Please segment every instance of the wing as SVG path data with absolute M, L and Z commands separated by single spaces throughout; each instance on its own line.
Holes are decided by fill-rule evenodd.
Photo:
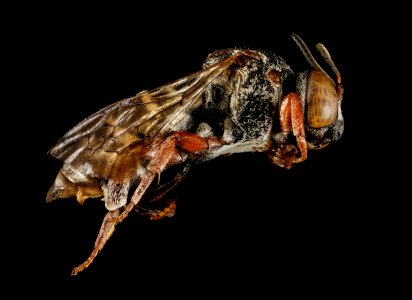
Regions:
M 110 169 L 123 149 L 132 144 L 149 142 L 157 138 L 163 138 L 173 131 L 182 127 L 186 117 L 191 110 L 202 104 L 201 96 L 205 89 L 218 78 L 226 70 L 236 64 L 243 63 L 245 58 L 253 58 L 249 51 L 240 51 L 235 54 L 202 70 L 155 89 L 141 92 L 134 96 L 112 104 L 100 110 L 84 120 L 64 135 L 48 153 L 90 176 L 100 178 L 106 178 Z

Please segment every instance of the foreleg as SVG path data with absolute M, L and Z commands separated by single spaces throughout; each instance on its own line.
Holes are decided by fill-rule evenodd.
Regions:
M 307 159 L 307 146 L 304 127 L 304 120 L 303 109 L 299 97 L 296 93 L 290 93 L 282 99 L 280 106 L 280 121 L 281 133 L 278 133 L 275 139 L 278 146 L 273 157 L 273 162 L 278 165 L 290 169 L 294 163 L 298 163 Z M 295 146 L 285 143 L 288 135 L 291 131 L 295 137 L 298 149 L 301 154 L 297 156 L 298 152 Z

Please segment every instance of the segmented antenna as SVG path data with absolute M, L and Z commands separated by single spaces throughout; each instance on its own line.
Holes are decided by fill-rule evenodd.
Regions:
M 333 82 L 333 81 L 330 77 L 322 68 L 317 62 L 304 42 L 297 34 L 293 33 L 292 32 L 292 37 L 302 52 L 306 59 L 309 64 L 316 70 L 321 72 Z M 328 59 L 324 57 L 327 61 L 329 60 Z M 326 48 L 324 48 L 326 51 L 327 52 Z M 324 55 L 321 52 L 322 56 Z M 333 62 L 332 63 L 334 66 Z M 336 67 L 335 68 L 337 71 Z
M 320 43 L 319 42 L 316 46 L 316 47 L 318 51 L 322 56 L 334 72 L 337 78 L 337 83 L 340 84 L 341 84 L 341 78 L 340 73 L 337 68 L 332 59 L 330 54 L 324 45 Z

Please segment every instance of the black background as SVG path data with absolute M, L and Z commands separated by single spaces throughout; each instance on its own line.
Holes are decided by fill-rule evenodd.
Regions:
M 378 65 L 393 37 L 375 15 L 373 24 L 365 19 L 366 13 L 353 9 L 336 9 L 326 13 L 313 9 L 236 6 L 224 10 L 219 6 L 200 6 L 192 11 L 177 13 L 162 7 L 162 17 L 155 8 L 124 8 L 115 10 L 110 7 L 76 8 L 71 7 L 53 8 L 49 13 L 31 14 L 30 22 L 25 23 L 21 34 L 12 35 L 15 48 L 9 59 L 13 70 L 9 77 L 17 84 L 9 104 L 15 106 L 9 112 L 20 125 L 10 132 L 13 143 L 4 149 L 17 155 L 8 176 L 13 185 L 8 188 L 13 209 L 9 211 L 12 220 L 4 230 L 10 239 L 6 249 L 11 251 L 8 276 L 14 282 L 24 283 L 21 288 L 13 288 L 13 292 L 36 291 L 48 296 L 51 291 L 98 294 L 132 292 L 136 298 L 143 294 L 164 296 L 182 293 L 190 296 L 231 294 L 235 292 L 276 293 L 280 290 L 301 291 L 352 295 L 353 289 L 363 287 L 363 293 L 373 290 L 386 290 L 388 286 L 375 284 L 387 275 L 386 268 L 394 262 L 385 258 L 385 249 L 393 242 L 388 227 L 394 218 L 387 202 L 397 196 L 378 200 L 386 190 L 384 177 L 390 175 L 379 166 L 395 159 L 378 153 L 385 144 L 385 127 L 376 114 L 385 100 L 381 85 L 387 75 Z M 102 201 L 88 200 L 82 207 L 72 198 L 45 204 L 45 196 L 62 163 L 47 154 L 48 149 L 73 126 L 100 108 L 146 89 L 153 88 L 198 70 L 207 54 L 217 49 L 239 47 L 272 49 L 280 55 L 296 70 L 307 67 L 306 62 L 290 36 L 292 32 L 298 33 L 312 50 L 317 42 L 325 43 L 340 70 L 345 91 L 342 108 L 345 120 L 345 131 L 341 141 L 323 150 L 309 153 L 308 160 L 288 171 L 270 164 L 258 154 L 247 153 L 216 159 L 193 168 L 179 190 L 176 216 L 155 222 L 133 213 L 117 227 L 115 233 L 90 267 L 75 277 L 70 276 L 71 269 L 85 260 L 91 251 L 105 211 Z M 10 153 L 3 159 L 9 161 Z

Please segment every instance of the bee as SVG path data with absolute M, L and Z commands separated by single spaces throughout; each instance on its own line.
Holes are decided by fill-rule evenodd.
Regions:
M 157 88 L 142 91 L 131 97 L 112 104 L 89 116 L 69 131 L 47 153 L 64 162 L 46 196 L 47 203 L 59 198 L 75 197 L 81 205 L 87 198 L 101 198 L 108 212 L 104 218 L 93 249 L 86 261 L 73 269 L 72 276 L 76 275 L 90 265 L 114 232 L 115 226 L 121 222 L 133 211 L 149 216 L 153 220 L 174 216 L 176 204 L 165 197 L 185 176 L 191 166 L 225 155 L 246 152 L 257 152 L 266 155 L 273 164 L 288 169 L 306 159 L 310 149 L 319 149 L 339 140 L 343 133 L 344 123 L 341 108 L 343 90 L 340 74 L 325 46 L 318 43 L 316 48 L 334 73 L 335 81 L 319 65 L 302 39 L 296 34 L 291 35 L 310 66 L 309 70 L 294 73 L 284 59 L 271 51 L 233 48 L 215 51 L 207 56 L 201 70 Z M 286 91 L 285 81 L 289 78 L 296 80 L 296 91 Z M 161 203 L 160 208 L 152 208 L 145 204 L 152 202 Z M 170 169 L 171 175 L 161 182 L 161 177 Z

